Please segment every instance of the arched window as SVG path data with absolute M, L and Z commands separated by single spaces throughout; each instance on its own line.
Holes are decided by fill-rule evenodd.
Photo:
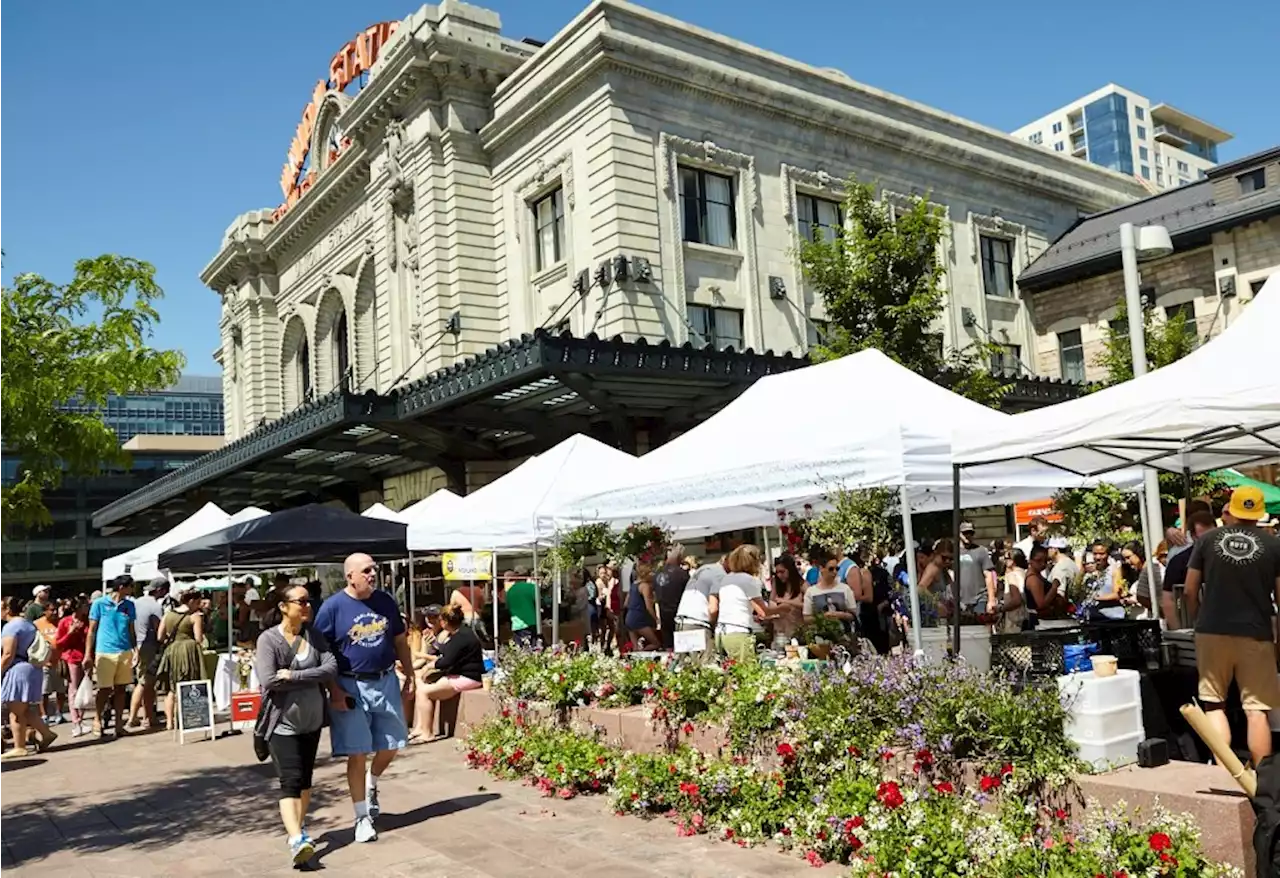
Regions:
M 297 356 L 298 399 L 303 403 L 311 400 L 313 393 L 309 345 L 308 341 L 303 338 L 298 349 Z
M 350 372 L 348 320 L 344 309 L 338 316 L 333 334 L 335 371 L 337 378 L 337 384 L 344 389 L 348 389 L 354 384 Z

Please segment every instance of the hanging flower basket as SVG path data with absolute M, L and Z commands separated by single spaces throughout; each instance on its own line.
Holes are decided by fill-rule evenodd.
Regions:
M 639 563 L 652 564 L 663 558 L 672 542 L 672 532 L 651 521 L 641 520 L 630 525 L 619 535 L 617 545 L 619 556 L 633 558 Z

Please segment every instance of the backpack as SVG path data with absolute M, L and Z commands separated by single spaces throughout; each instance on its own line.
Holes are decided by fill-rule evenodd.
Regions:
M 37 630 L 35 638 L 32 642 L 28 650 L 27 657 L 28 662 L 33 665 L 42 666 L 48 662 L 52 656 L 52 648 L 44 636 Z

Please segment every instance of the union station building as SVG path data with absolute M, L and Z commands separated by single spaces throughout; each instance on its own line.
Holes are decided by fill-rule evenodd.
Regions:
M 378 500 L 398 509 L 442 487 L 470 491 L 576 431 L 640 454 L 711 415 L 761 375 L 798 367 L 823 326 L 823 307 L 803 282 L 795 256 L 796 241 L 840 224 L 843 181 L 852 175 L 874 184 L 884 203 L 905 206 L 925 196 L 945 213 L 946 309 L 937 330 L 947 349 L 994 341 L 1003 346 L 1013 382 L 1010 410 L 1058 401 L 1076 388 L 1035 375 L 1035 329 L 1016 282 L 1023 269 L 1081 217 L 1127 203 L 1145 193 L 1137 181 L 854 81 L 840 71 L 815 68 L 617 0 L 595 1 L 544 44 L 505 36 L 496 12 L 449 0 L 355 35 L 318 73 L 292 143 L 282 143 L 281 204 L 250 210 L 233 219 L 200 278 L 221 300 L 220 339 L 227 445 L 97 512 L 95 526 L 162 529 L 208 499 L 228 507 L 336 501 L 361 509 Z M 761 429 L 809 429 L 815 413 L 798 411 L 772 426 L 762 411 Z M 851 388 L 845 403 L 877 408 L 874 388 Z

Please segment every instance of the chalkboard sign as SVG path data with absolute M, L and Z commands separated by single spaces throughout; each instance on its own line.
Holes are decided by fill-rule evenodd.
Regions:
M 207 680 L 179 682 L 178 686 L 177 702 L 179 738 L 181 742 L 187 734 L 207 733 L 212 735 L 214 724 L 214 713 L 212 697 L 212 682 Z

